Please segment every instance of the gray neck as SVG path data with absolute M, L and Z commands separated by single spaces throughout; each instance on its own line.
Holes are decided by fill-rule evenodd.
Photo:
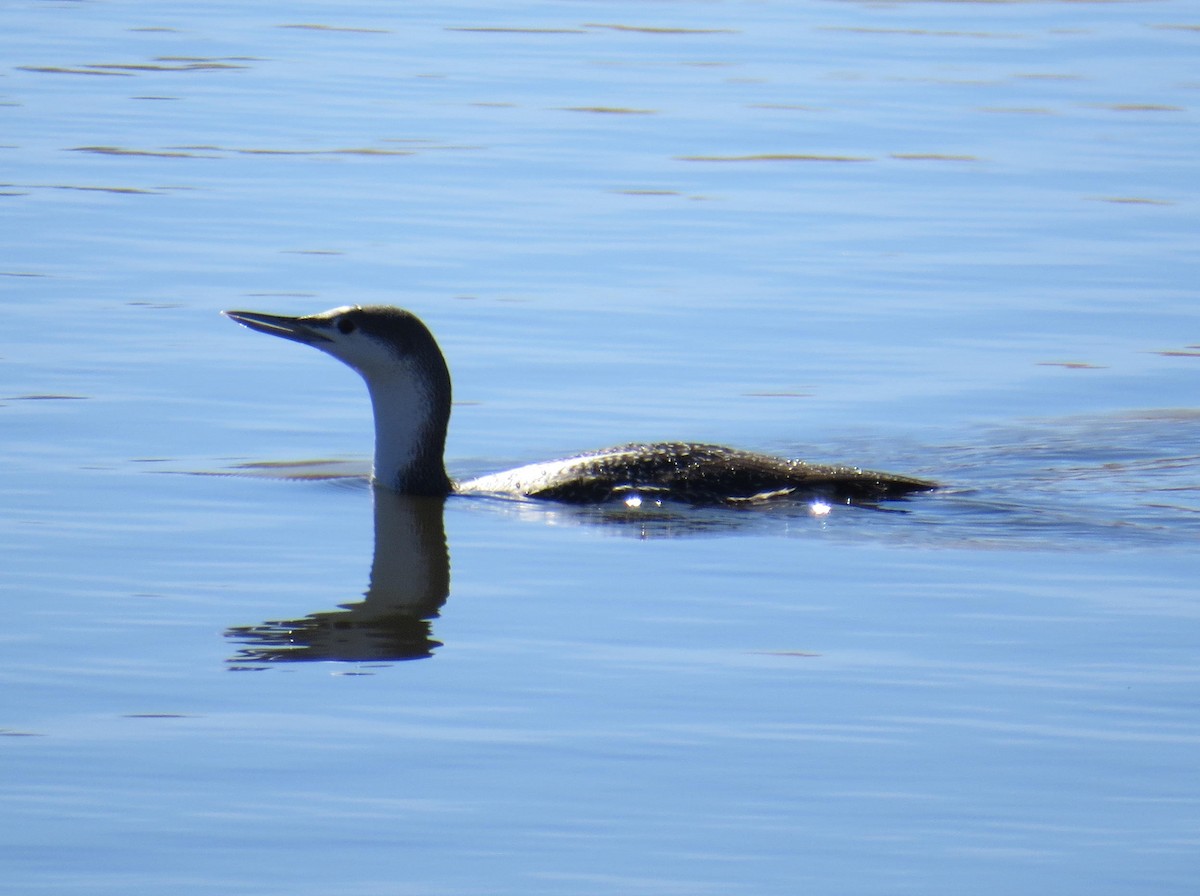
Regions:
M 423 496 L 445 496 L 453 490 L 445 470 L 443 458 L 450 405 L 448 378 L 443 389 L 440 384 L 426 381 L 408 371 L 401 371 L 399 375 L 366 380 L 373 407 L 375 426 L 375 449 L 372 479 L 378 485 L 403 494 Z

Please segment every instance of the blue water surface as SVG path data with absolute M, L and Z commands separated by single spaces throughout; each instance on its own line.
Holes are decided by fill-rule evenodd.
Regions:
M 237 4 L 64 2 L 11 3 L 0 40 L 0 308 L 0 591 L 8 620 L 0 640 L 0 876 L 12 894 L 724 894 L 1192 893 L 1197 875 L 1200 477 L 1196 60 L 1200 25 L 1188 3 L 821 3 Z M 447 465 L 462 477 L 633 439 L 692 439 L 936 478 L 943 490 L 884 508 L 568 507 L 460 496 L 435 506 L 371 494 L 369 404 L 358 376 L 318 353 L 232 326 L 222 308 L 305 314 L 348 303 L 400 303 L 428 322 L 449 358 L 456 390 Z

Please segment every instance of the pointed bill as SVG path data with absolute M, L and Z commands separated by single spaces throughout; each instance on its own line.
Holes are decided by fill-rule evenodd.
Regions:
M 222 314 L 234 321 L 256 331 L 311 345 L 333 341 L 321 331 L 329 327 L 329 322 L 311 318 L 299 318 L 244 311 L 223 311 Z

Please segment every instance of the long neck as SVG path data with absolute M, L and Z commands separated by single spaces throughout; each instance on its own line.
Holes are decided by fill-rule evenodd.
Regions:
M 445 496 L 453 490 L 445 470 L 443 458 L 450 405 L 448 379 L 444 388 L 409 375 L 367 379 L 375 420 L 375 451 L 372 477 L 375 484 L 403 494 L 423 496 Z

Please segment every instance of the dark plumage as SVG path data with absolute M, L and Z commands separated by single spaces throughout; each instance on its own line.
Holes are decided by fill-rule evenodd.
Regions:
M 659 497 L 688 503 L 757 502 L 787 497 L 824 500 L 834 503 L 869 503 L 935 488 L 933 483 L 909 477 L 861 470 L 856 467 L 813 464 L 714 445 L 687 443 L 628 444 L 603 451 L 591 452 L 561 461 L 557 471 L 525 492 L 527 496 L 573 503 L 603 502 L 635 494 L 649 498 Z

